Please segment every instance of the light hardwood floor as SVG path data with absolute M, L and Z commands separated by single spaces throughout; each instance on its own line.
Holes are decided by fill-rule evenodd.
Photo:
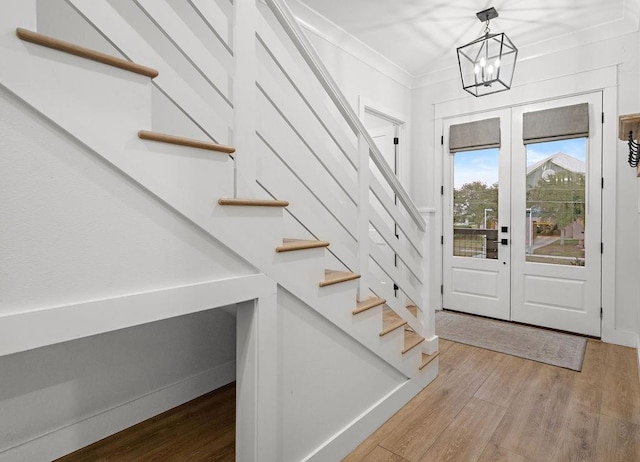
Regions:
M 638 377 L 636 350 L 589 340 L 582 372 L 576 372 L 457 343 L 440 340 L 440 374 L 434 381 L 345 458 L 346 462 L 364 461 L 368 462 L 469 461 L 491 462 L 508 461 L 605 461 L 640 462 L 640 384 Z
M 221 388 L 138 424 L 57 460 L 56 462 L 135 462 L 158 461 L 166 462 L 209 461 L 226 462 L 235 460 L 235 401 L 236 387 L 234 382 Z
M 467 461 L 493 462 L 510 461 L 601 461 L 640 462 L 640 391 L 635 350 L 589 340 L 583 370 L 579 373 L 461 344 L 440 340 L 440 374 L 435 380 L 366 440 L 346 458 L 346 462 Z M 96 461 L 234 461 L 235 427 L 235 388 L 232 384 L 151 419 L 61 459 L 61 462 Z

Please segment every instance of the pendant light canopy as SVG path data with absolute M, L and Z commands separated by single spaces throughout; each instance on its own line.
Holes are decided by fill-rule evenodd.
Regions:
M 508 90 L 511 88 L 518 50 L 505 33 L 490 34 L 489 21 L 499 16 L 497 12 L 493 7 L 476 14 L 479 20 L 486 23 L 485 35 L 467 44 L 457 48 L 458 59 L 463 89 L 477 97 Z

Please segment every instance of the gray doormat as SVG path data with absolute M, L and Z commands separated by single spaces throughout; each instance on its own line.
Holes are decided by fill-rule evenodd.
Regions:
M 544 363 L 577 371 L 581 371 L 587 342 L 586 338 L 537 328 L 444 311 L 437 311 L 436 316 L 436 334 L 444 339 L 495 351 Z

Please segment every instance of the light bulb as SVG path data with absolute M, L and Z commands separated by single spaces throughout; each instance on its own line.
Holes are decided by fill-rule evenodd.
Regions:
M 492 74 L 494 70 L 494 69 L 493 65 L 490 64 L 487 68 L 487 70 L 488 74 Z
M 479 74 L 480 70 L 480 66 L 476 64 L 474 68 L 474 72 L 475 74 Z
M 486 61 L 484 57 L 483 56 L 480 60 L 480 65 L 481 67 L 485 67 L 486 63 Z
M 500 59 L 498 58 L 496 58 L 495 63 L 495 67 L 496 69 L 499 68 L 500 64 Z

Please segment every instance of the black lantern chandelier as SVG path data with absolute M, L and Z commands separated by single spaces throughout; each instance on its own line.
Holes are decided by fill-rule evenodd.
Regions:
M 504 33 L 490 34 L 489 21 L 499 16 L 497 12 L 493 7 L 476 14 L 479 20 L 486 23 L 485 34 L 481 37 L 467 44 L 457 48 L 458 59 L 463 89 L 477 97 L 508 90 L 511 88 L 518 50 Z

